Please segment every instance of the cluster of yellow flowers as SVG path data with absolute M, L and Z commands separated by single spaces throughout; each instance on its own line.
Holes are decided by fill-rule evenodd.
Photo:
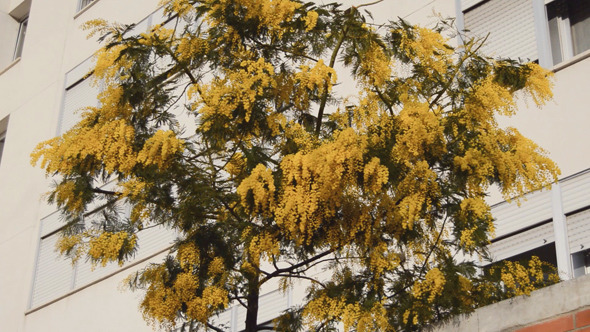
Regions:
M 374 157 L 364 166 L 363 175 L 363 185 L 365 190 L 369 192 L 375 193 L 380 192 L 388 181 L 389 177 L 389 171 L 385 166 L 380 163 L 380 158 Z
M 421 320 L 427 320 L 432 314 L 433 308 L 430 304 L 434 302 L 437 297 L 441 296 L 447 281 L 442 272 L 437 268 L 431 268 L 426 274 L 423 280 L 417 280 L 414 284 L 412 290 L 412 295 L 416 300 L 412 302 L 411 308 L 406 309 L 403 314 L 403 320 L 404 324 L 408 324 L 411 316 L 412 320 L 412 324 L 417 324 Z M 459 287 L 470 287 L 462 282 Z
M 397 136 L 397 141 L 392 151 L 394 158 L 409 165 L 417 160 L 423 160 L 425 154 L 429 153 L 435 156 L 439 156 L 446 152 L 444 134 L 443 120 L 440 114 L 436 114 L 432 111 L 427 103 L 413 102 L 407 102 L 397 117 L 397 122 L 400 132 Z
M 401 47 L 408 57 L 415 59 L 414 62 L 422 65 L 430 75 L 442 75 L 446 72 L 448 67 L 452 62 L 453 50 L 447 46 L 447 40 L 439 33 L 427 28 L 417 26 L 412 31 L 413 37 L 404 29 L 399 29 L 395 31 L 403 36 Z
M 146 141 L 141 151 L 137 155 L 137 161 L 145 165 L 156 165 L 162 170 L 166 168 L 168 159 L 174 155 L 183 150 L 184 142 L 176 136 L 174 132 L 170 130 L 158 130 L 155 134 Z
M 413 296 L 416 298 L 421 299 L 427 296 L 427 301 L 430 303 L 434 302 L 435 299 L 442 294 L 444 287 L 446 283 L 446 279 L 442 273 L 438 268 L 433 268 L 427 272 L 423 281 L 418 281 L 414 284 L 413 291 Z
M 316 230 L 322 225 L 322 221 L 331 218 L 343 203 L 349 187 L 356 180 L 355 176 L 363 171 L 362 159 L 365 146 L 363 138 L 358 136 L 351 128 L 338 133 L 333 141 L 324 144 L 307 154 L 301 152 L 293 155 L 285 156 L 281 164 L 281 168 L 283 172 L 283 191 L 278 205 L 274 212 L 276 223 L 283 228 L 289 236 L 298 242 L 309 241 Z
M 71 253 L 72 260 L 72 264 L 75 264 L 76 262 L 85 252 L 82 247 L 84 247 L 83 236 L 82 234 L 77 234 L 73 235 L 65 236 L 67 235 L 61 235 L 56 243 L 56 247 L 57 251 L 61 254 Z
M 268 215 L 270 211 L 275 207 L 275 188 L 273 175 L 271 170 L 266 168 L 263 164 L 258 164 L 252 171 L 250 176 L 243 180 L 237 189 L 237 192 L 245 203 L 244 205 L 250 209 L 251 213 L 258 214 Z M 252 204 L 248 204 L 247 200 L 250 194 L 253 200 Z
M 223 259 L 219 257 L 214 257 L 207 266 L 203 266 L 203 258 L 194 243 L 180 245 L 177 252 L 177 258 L 183 271 L 170 280 L 171 276 L 164 265 L 155 265 L 143 271 L 142 278 L 150 281 L 149 286 L 140 307 L 146 320 L 156 325 L 171 327 L 175 326 L 177 314 L 184 305 L 186 309 L 186 314 L 188 318 L 205 324 L 215 311 L 227 307 L 228 303 L 228 292 L 225 287 L 227 280 L 227 273 L 224 267 Z M 208 278 L 202 285 L 199 281 L 194 269 L 202 269 L 207 268 Z M 168 286 L 172 281 L 172 287 Z
M 249 122 L 253 104 L 257 96 L 262 95 L 265 89 L 273 87 L 275 83 L 273 78 L 274 70 L 272 64 L 266 62 L 262 57 L 256 61 L 246 60 L 241 64 L 242 68 L 234 71 L 227 70 L 225 77 L 214 79 L 210 84 L 198 86 L 194 85 L 190 88 L 193 95 L 195 90 L 199 92 L 200 100 L 194 105 L 200 105 L 199 112 L 205 117 L 203 127 L 205 130 L 211 126 L 211 121 L 217 121 L 223 123 L 227 127 L 233 121 L 238 120 L 233 112 L 240 107 L 244 109 L 244 114 L 240 116 L 239 121 Z
M 31 161 L 34 166 L 42 157 L 41 166 L 49 174 L 57 172 L 64 174 L 70 174 L 81 165 L 90 172 L 98 170 L 103 165 L 108 172 L 119 170 L 123 172 L 129 172 L 137 162 L 132 147 L 132 142 L 134 138 L 134 128 L 122 120 L 114 120 L 105 123 L 101 126 L 90 127 L 79 124 L 61 137 L 57 137 L 39 144 L 31 155 Z
M 95 260 L 100 262 L 103 267 L 109 262 L 116 261 L 123 266 L 124 260 L 120 258 L 119 252 L 123 251 L 128 251 L 134 247 L 137 240 L 137 235 L 128 233 L 124 231 L 122 232 L 113 233 L 107 232 L 103 232 L 96 236 L 90 238 L 88 246 L 88 256 Z
M 335 298 L 323 294 L 318 297 L 310 301 L 306 306 L 303 313 L 308 322 L 310 329 L 313 329 L 314 323 L 320 321 L 328 321 L 335 318 L 341 321 L 343 324 L 344 331 L 387 331 L 391 330 L 384 307 L 381 303 L 377 302 L 370 308 L 364 308 L 358 303 L 347 303 L 345 299 Z
M 431 169 L 426 161 L 419 161 L 409 170 L 406 176 L 397 186 L 394 190 L 399 198 L 399 207 L 394 211 L 395 215 L 395 220 L 400 223 L 404 229 L 413 229 L 413 224 L 421 219 L 427 222 L 430 217 L 425 208 L 431 208 L 431 201 L 440 194 L 440 189 L 436 180 L 438 175 Z M 420 179 L 420 181 L 415 181 L 415 179 Z
M 182 17 L 186 16 L 194 11 L 194 7 L 191 4 L 189 0 L 161 0 L 159 4 L 160 6 L 164 6 L 166 14 L 174 14 L 178 15 Z
M 271 263 L 273 257 L 278 257 L 280 253 L 280 249 L 279 242 L 274 234 L 262 233 L 254 236 L 250 242 L 248 251 L 250 256 L 253 263 L 258 263 L 257 261 L 261 258 L 265 258 Z
M 110 48 L 102 48 L 95 54 L 96 62 L 93 73 L 96 82 L 104 81 L 109 82 L 120 74 L 122 68 L 129 68 L 133 63 L 125 56 L 121 56 L 121 52 L 127 47 L 124 45 L 117 45 Z
M 299 83 L 302 88 L 301 94 L 307 94 L 306 89 L 313 91 L 317 89 L 319 95 L 320 95 L 331 90 L 332 86 L 337 80 L 337 76 L 334 69 L 324 64 L 323 60 L 319 59 L 312 67 L 306 65 L 302 65 L 299 72 L 295 73 L 294 77 Z
M 281 26 L 283 22 L 292 20 L 295 14 L 295 10 L 301 6 L 299 3 L 288 0 L 275 0 L 271 1 L 263 0 L 233 0 L 237 5 L 236 10 L 240 9 L 245 10 L 245 19 L 248 20 L 254 19 L 260 21 L 260 25 L 274 31 L 279 35 L 283 33 Z M 230 0 L 222 0 L 220 6 L 224 6 Z
M 552 89 L 554 84 L 552 79 L 553 77 L 553 72 L 546 70 L 537 64 L 533 63 L 527 64 L 527 69 L 531 71 L 525 85 L 524 89 L 527 95 L 531 97 L 537 106 L 542 106 L 549 100 L 553 97 Z
M 203 54 L 207 52 L 209 48 L 209 44 L 206 39 L 191 35 L 186 35 L 179 39 L 178 44 L 175 50 L 177 57 L 179 61 L 188 61 L 197 54 Z
M 386 243 L 382 242 L 378 244 L 371 247 L 369 258 L 369 265 L 377 278 L 381 277 L 384 272 L 393 270 L 400 265 L 400 261 L 399 256 L 394 253 L 390 251 Z
M 533 291 L 538 288 L 538 284 L 543 283 L 545 276 L 543 270 L 543 265 L 547 263 L 542 263 L 538 257 L 533 256 L 528 263 L 528 268 L 516 262 L 505 261 L 503 266 L 501 268 L 501 281 L 503 282 L 509 296 L 529 295 Z M 557 274 L 548 274 L 547 277 L 553 282 L 557 282 L 559 278 Z
M 384 52 L 380 46 L 373 42 L 372 42 L 364 56 L 364 61 L 360 64 L 359 72 L 363 81 L 371 87 L 382 87 L 390 78 L 392 71 L 392 61 Z
M 306 27 L 305 31 L 308 32 L 312 30 L 317 24 L 318 17 L 318 13 L 315 11 L 311 10 L 309 11 L 308 11 L 304 19 Z
M 160 45 L 162 40 L 171 40 L 174 33 L 174 30 L 163 26 L 159 24 L 153 27 L 149 33 L 141 33 L 138 42 L 143 45 L 148 46 Z M 174 42 L 178 42 L 175 39 Z

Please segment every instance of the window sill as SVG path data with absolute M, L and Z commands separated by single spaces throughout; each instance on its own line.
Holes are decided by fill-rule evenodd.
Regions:
M 569 59 L 558 64 L 553 66 L 552 70 L 553 72 L 557 72 L 566 68 L 583 60 L 590 57 L 590 50 L 587 50 Z
M 95 0 L 80 10 L 74 15 L 74 19 L 76 19 L 92 7 L 101 0 Z
M 11 68 L 15 66 L 16 64 L 20 62 L 21 58 L 22 57 L 19 57 L 14 60 L 5 68 L 1 70 L 0 71 L 0 75 L 4 74 L 6 72 Z

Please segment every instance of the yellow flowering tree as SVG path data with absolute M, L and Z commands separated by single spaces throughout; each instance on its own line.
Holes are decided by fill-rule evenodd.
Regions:
M 137 245 L 137 235 L 149 227 L 164 226 L 177 232 L 178 238 L 164 262 L 152 264 L 129 280 L 132 288 L 146 290 L 140 307 L 146 320 L 165 327 L 180 325 L 222 331 L 211 319 L 233 303 L 246 307 L 246 332 L 264 328 L 258 319 L 260 288 L 274 282 L 288 287 L 298 281 L 309 283 L 307 300 L 274 321 L 277 330 L 328 330 L 339 325 L 350 331 L 416 330 L 439 320 L 509 296 L 524 294 L 551 281 L 543 275 L 544 265 L 535 259 L 528 266 L 516 263 L 479 275 L 474 263 L 458 261 L 457 254 L 483 256 L 493 230 L 493 219 L 484 198 L 489 187 L 496 184 L 507 199 L 550 184 L 559 172 L 540 148 L 513 128 L 499 128 L 496 117 L 513 115 L 518 97 L 528 98 L 540 106 L 551 97 L 550 74 L 535 64 L 488 58 L 479 53 L 480 43 L 472 39 L 455 48 L 448 43 L 449 25 L 444 22 L 432 30 L 399 21 L 376 27 L 366 22 L 363 5 L 344 9 L 337 4 L 319 5 L 291 0 L 173 0 L 164 2 L 171 24 L 153 26 L 149 32 L 131 36 L 131 27 L 96 20 L 86 23 L 104 41 L 91 76 L 101 85 L 100 106 L 84 108 L 82 120 L 64 135 L 39 144 L 31 159 L 57 180 L 48 200 L 58 205 L 67 223 L 58 249 L 74 258 L 84 257 L 102 265 L 131 258 Z M 344 81 L 354 82 L 355 90 L 339 95 L 337 85 Z M 91 226 L 82 222 L 85 216 L 101 214 Z M 104 189 L 100 184 L 115 180 L 114 189 Z M 129 206 L 130 214 L 121 213 L 120 205 Z M 172 110 L 181 102 L 182 112 Z

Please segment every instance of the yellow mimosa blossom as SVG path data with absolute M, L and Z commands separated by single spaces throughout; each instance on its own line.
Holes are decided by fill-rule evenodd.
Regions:
M 176 137 L 175 133 L 171 131 L 158 130 L 152 137 L 147 140 L 142 150 L 137 154 L 137 161 L 145 165 L 157 165 L 159 169 L 164 169 L 167 167 L 167 163 L 170 157 L 183 150 L 183 141 Z
M 99 261 L 104 268 L 108 262 L 117 261 L 120 266 L 122 266 L 124 262 L 119 255 L 120 251 L 125 249 L 134 247 L 137 240 L 137 235 L 128 233 L 123 231 L 123 232 L 112 233 L 108 232 L 103 232 L 96 237 L 92 237 L 89 242 L 89 246 L 88 255 L 95 260 Z

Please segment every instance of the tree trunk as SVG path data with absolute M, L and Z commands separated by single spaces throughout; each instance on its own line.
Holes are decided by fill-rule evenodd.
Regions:
M 247 304 L 247 312 L 245 324 L 245 332 L 256 332 L 258 323 L 257 322 L 258 315 L 259 291 L 259 287 L 258 283 L 259 281 L 259 277 L 258 273 L 253 275 L 249 281 L 248 289 Z

